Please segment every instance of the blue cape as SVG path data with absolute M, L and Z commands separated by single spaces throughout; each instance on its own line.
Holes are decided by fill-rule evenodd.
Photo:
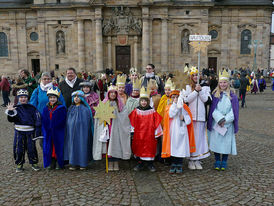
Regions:
M 67 120 L 67 124 L 65 141 L 64 146 L 64 160 L 69 160 L 69 164 L 76 166 L 85 167 L 87 166 L 88 162 L 92 160 L 92 136 L 91 131 L 92 117 L 89 106 L 81 104 L 79 106 L 71 105 L 68 111 Z
M 64 159 L 63 155 L 64 147 L 64 141 L 66 122 L 66 115 L 67 117 L 66 107 L 63 105 L 58 105 L 54 112 L 53 110 L 52 117 L 52 119 L 50 119 L 50 113 L 48 107 L 49 106 L 44 107 L 42 115 L 42 129 L 44 138 L 43 143 L 43 153 L 44 167 L 48 167 L 50 165 L 52 157 L 52 142 L 54 145 L 58 163 L 61 168 L 64 166 Z

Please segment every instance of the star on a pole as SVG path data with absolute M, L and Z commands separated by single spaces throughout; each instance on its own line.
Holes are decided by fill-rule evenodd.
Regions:
M 200 51 L 204 53 L 206 53 L 206 50 L 208 46 L 210 43 L 211 42 L 205 41 L 193 41 L 189 43 L 194 49 L 194 53 L 196 53 Z
M 116 117 L 113 112 L 114 112 L 114 107 L 112 106 L 110 106 L 110 102 L 108 101 L 104 103 L 105 102 L 100 101 L 98 106 L 94 108 L 96 112 L 94 118 L 98 118 L 100 122 L 100 124 L 104 123 L 105 122 L 109 124 L 110 124 L 110 120 L 114 118 L 116 118 Z

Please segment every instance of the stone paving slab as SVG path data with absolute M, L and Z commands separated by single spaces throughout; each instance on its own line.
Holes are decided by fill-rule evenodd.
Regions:
M 34 172 L 26 161 L 24 173 L 15 173 L 15 167 L 12 153 L 13 131 L 12 124 L 7 122 L 4 108 L 0 108 L 0 205 L 76 205 L 192 205 L 273 205 L 274 186 L 273 182 L 274 176 L 273 150 L 274 146 L 274 125 L 273 121 L 274 111 L 274 92 L 267 90 L 265 94 L 247 95 L 247 107 L 240 110 L 240 130 L 237 136 L 238 156 L 229 156 L 227 171 L 221 172 L 213 170 L 214 159 L 213 155 L 203 161 L 204 170 L 196 171 L 190 171 L 187 167 L 187 161 L 184 161 L 183 167 L 184 171 L 181 175 L 169 174 L 169 167 L 156 162 L 157 173 L 151 173 L 147 171 L 137 172 L 133 171 L 136 161 L 122 161 L 120 165 L 121 171 L 105 174 L 105 161 L 94 162 L 86 171 L 70 171 L 66 169 L 59 171 L 49 171 L 44 169 L 38 172 Z M 42 166 L 42 150 L 38 147 L 40 161 L 38 165 Z

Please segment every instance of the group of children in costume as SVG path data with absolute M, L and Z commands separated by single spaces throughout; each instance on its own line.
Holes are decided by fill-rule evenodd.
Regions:
M 190 84 L 181 91 L 176 88 L 170 78 L 165 85 L 165 94 L 161 97 L 157 92 L 157 82 L 153 79 L 149 81 L 146 88 L 141 87 L 141 81 L 137 78 L 132 79 L 132 92 L 129 98 L 125 93 L 125 76 L 118 76 L 116 84 L 110 86 L 102 103 L 108 103 L 113 110 L 113 114 L 108 122 L 101 122 L 95 116 L 97 107 L 99 103 L 99 96 L 92 91 L 92 86 L 90 82 L 81 83 L 82 90 L 72 93 L 72 105 L 67 109 L 58 100 L 60 93 L 57 89 L 49 89 L 47 93 L 49 101 L 41 115 L 35 107 L 28 104 L 28 92 L 20 89 L 17 94 L 18 105 L 9 104 L 6 112 L 9 121 L 15 123 L 14 156 L 18 171 L 23 170 L 24 154 L 27 149 L 30 164 L 34 170 L 38 170 L 38 157 L 35 145 L 35 139 L 43 136 L 43 151 L 44 167 L 60 169 L 64 167 L 64 161 L 70 164 L 69 170 L 85 170 L 91 160 L 100 160 L 107 157 L 107 171 L 119 171 L 119 160 L 128 160 L 133 157 L 137 159 L 137 164 L 133 169 L 138 172 L 146 167 L 152 172 L 156 171 L 153 163 L 157 155 L 164 159 L 169 158 L 171 162 L 170 173 L 182 173 L 183 158 L 189 158 L 188 169 L 203 169 L 200 160 L 210 156 L 209 150 L 213 151 L 216 159 L 214 166 L 216 170 L 226 170 L 228 154 L 236 155 L 236 145 L 235 134 L 238 130 L 238 114 L 239 106 L 237 96 L 230 90 L 229 81 L 229 75 L 225 70 L 219 74 L 219 86 L 212 92 L 209 87 L 198 84 L 198 71 L 195 67 L 189 71 L 190 77 Z M 208 116 L 207 113 L 206 104 L 211 104 Z

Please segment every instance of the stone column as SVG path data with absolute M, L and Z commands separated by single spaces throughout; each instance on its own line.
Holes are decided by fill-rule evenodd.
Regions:
M 47 71 L 49 70 L 47 66 L 47 60 L 46 43 L 46 28 L 44 19 L 38 17 L 37 26 L 39 28 L 37 28 L 39 36 L 39 47 L 40 65 L 41 70 L 45 70 Z
M 78 20 L 78 70 L 81 71 L 85 70 L 85 47 L 84 43 L 85 39 L 84 34 L 84 20 L 80 19 L 82 20 Z
M 149 45 L 149 37 L 150 33 L 149 28 L 149 8 L 145 7 L 143 7 L 142 10 L 143 21 L 142 36 L 142 70 L 145 70 L 146 65 L 149 63 L 150 57 L 149 52 L 150 54 Z
M 103 71 L 103 49 L 102 32 L 102 9 L 100 8 L 96 8 L 95 11 L 95 20 L 96 38 L 96 72 Z
M 133 66 L 136 68 L 138 68 L 138 36 L 134 36 L 134 55 Z
M 162 19 L 161 37 L 161 68 L 162 66 L 161 70 L 164 71 L 168 71 L 168 26 L 167 19 Z
M 112 42 L 111 37 L 110 35 L 107 39 L 107 43 L 108 53 L 108 68 L 112 68 L 112 47 L 111 40 Z

